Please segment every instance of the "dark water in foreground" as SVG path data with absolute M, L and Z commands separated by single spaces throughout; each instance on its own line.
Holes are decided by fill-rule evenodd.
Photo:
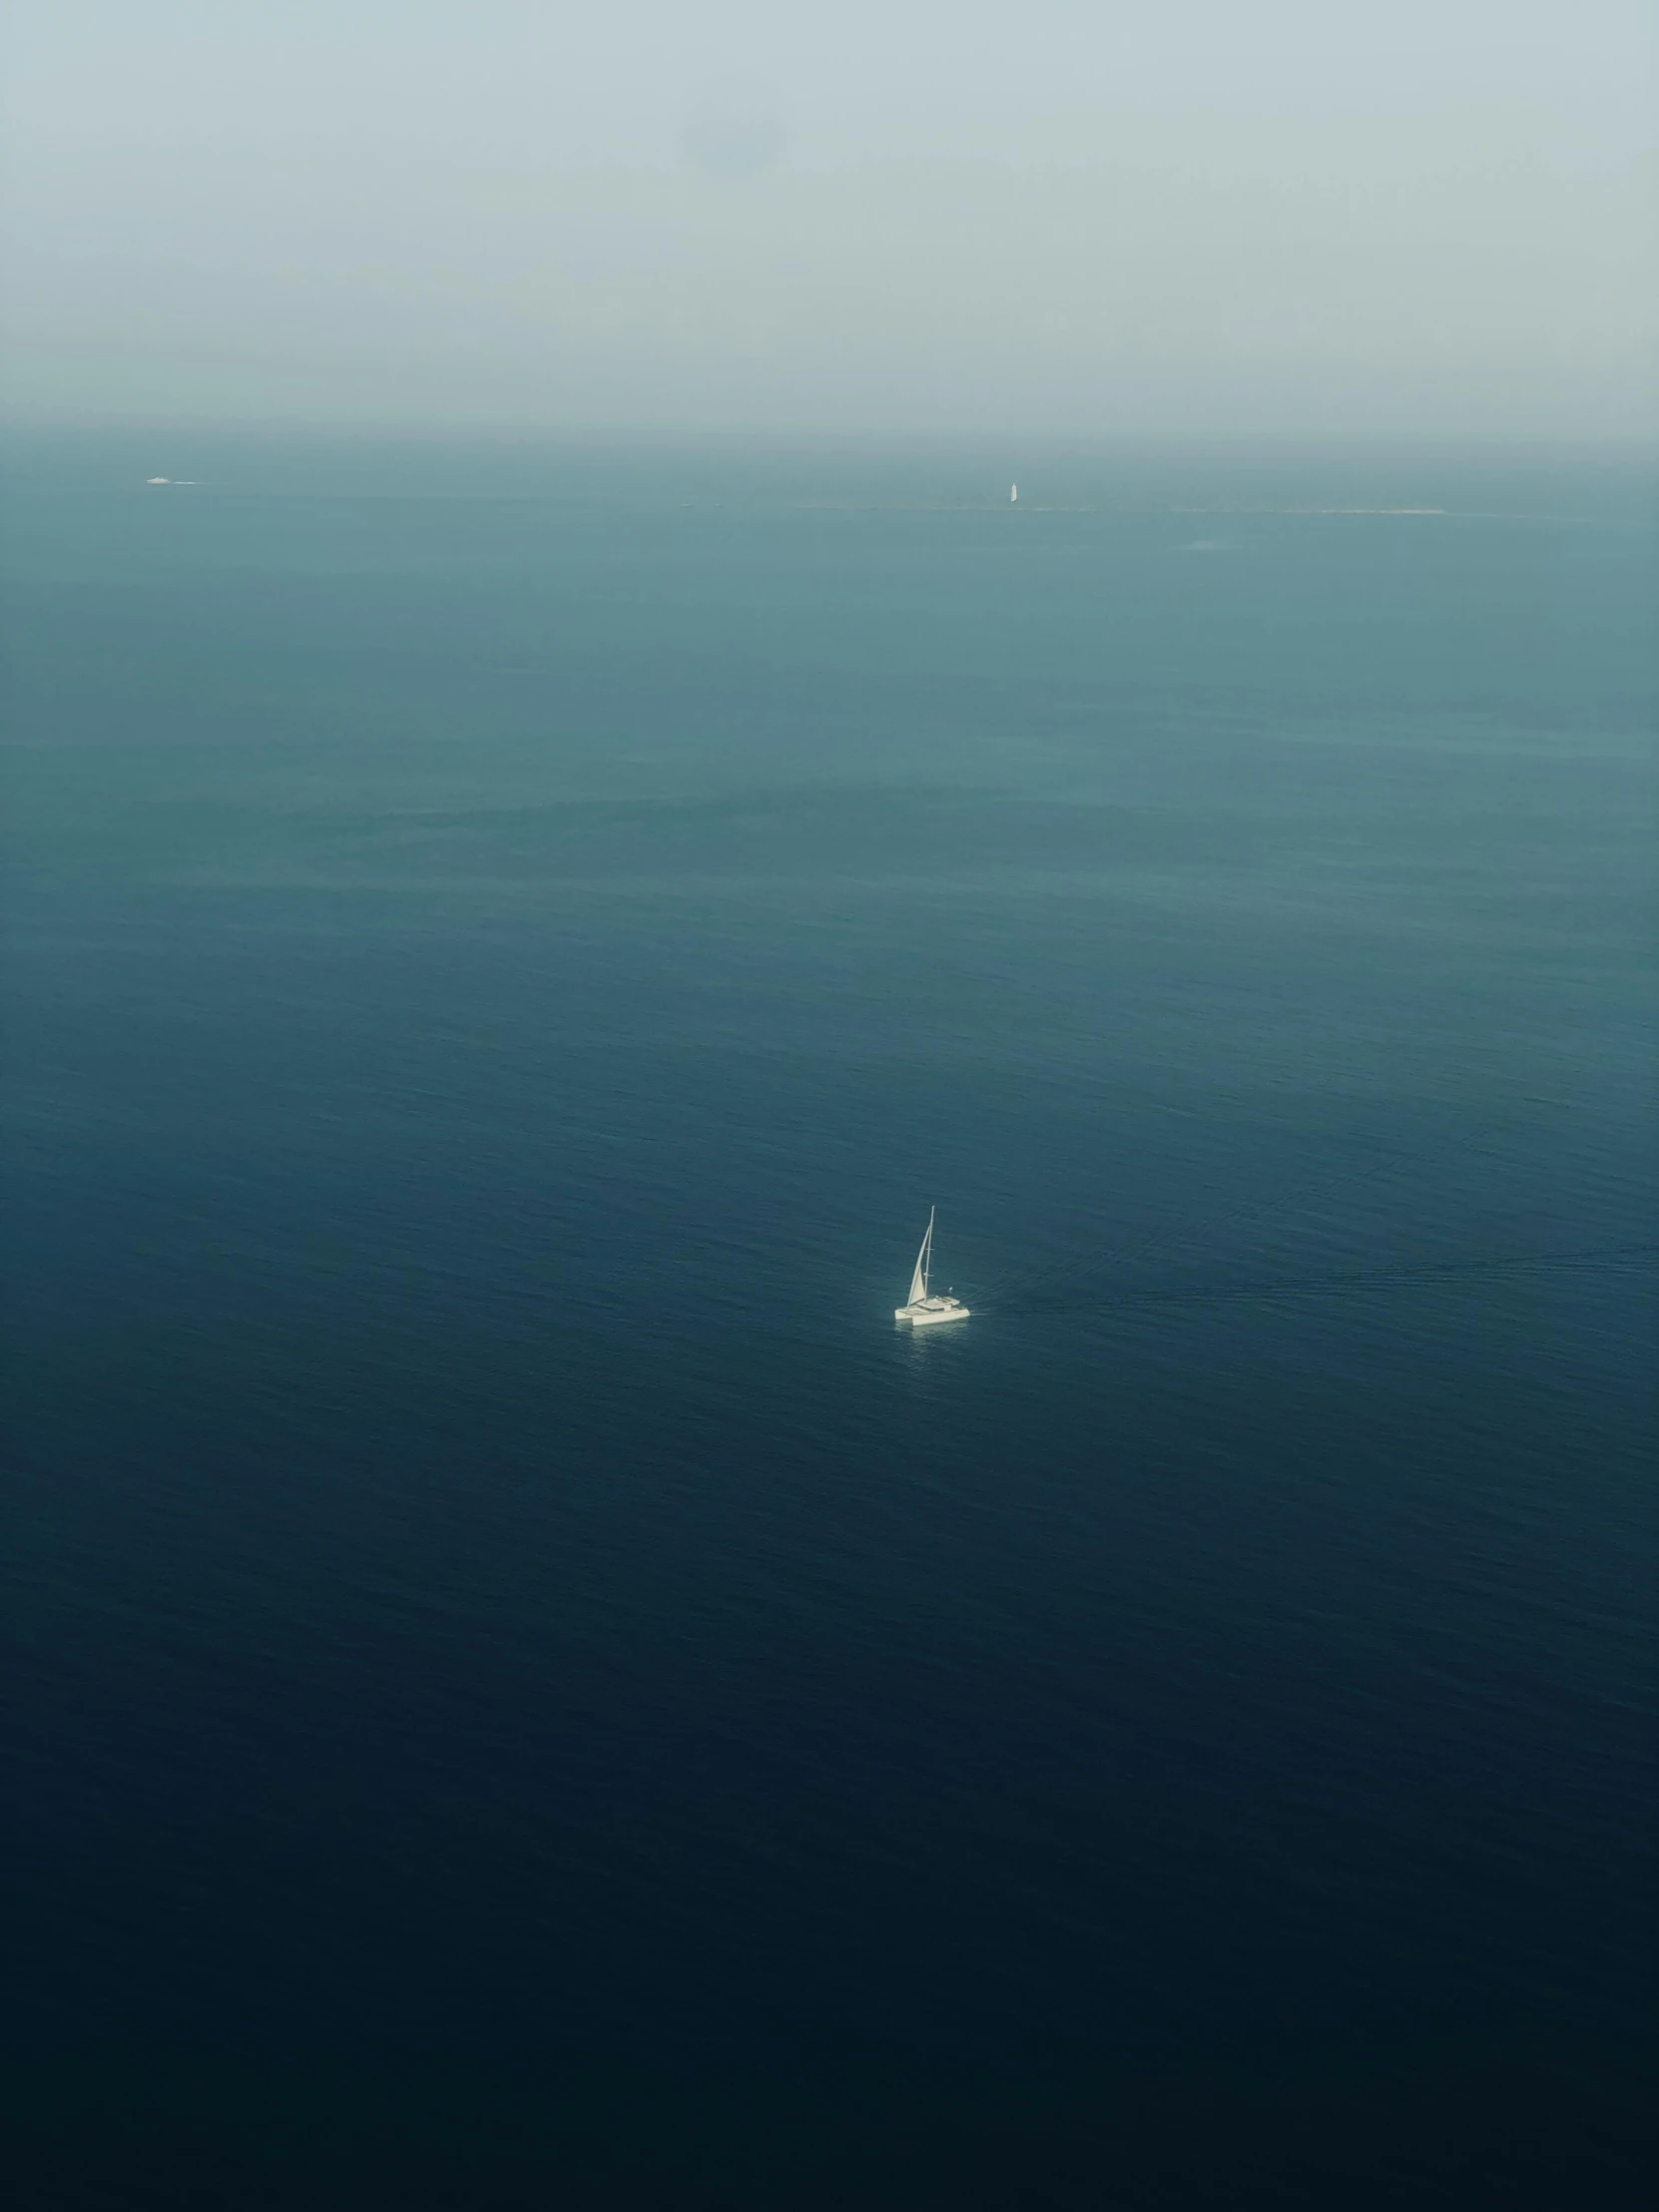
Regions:
M 1631 463 L 1454 456 L 1181 457 L 189 449 L 115 440 L 13 455 L 6 974 L 11 2124 L 36 2206 L 1611 2206 L 1634 2202 L 1652 1940 L 1645 1626 L 1651 1577 L 1650 504 Z M 943 1275 L 975 1309 L 965 1329 L 914 1342 L 889 1323 L 931 1202 Z

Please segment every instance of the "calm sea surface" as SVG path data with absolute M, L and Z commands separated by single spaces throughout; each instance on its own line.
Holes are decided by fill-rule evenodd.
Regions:
M 5 870 L 9 2097 L 39 2206 L 294 2207 L 1623 2206 L 1634 2198 L 1651 1928 L 1652 1151 L 1652 481 L 1630 457 L 348 446 L 111 437 L 10 452 Z M 940 1270 L 975 1318 L 917 1341 L 891 1323 L 930 1204 Z

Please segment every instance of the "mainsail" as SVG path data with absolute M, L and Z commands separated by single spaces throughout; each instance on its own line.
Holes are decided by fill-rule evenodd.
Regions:
M 914 1305 L 927 1297 L 927 1278 L 933 1232 L 934 1210 L 930 1209 L 929 1222 L 919 1250 L 906 1303 Z
M 969 1310 L 952 1295 L 941 1296 L 930 1293 L 929 1283 L 934 1232 L 934 1211 L 930 1209 L 928 1222 L 914 1266 L 906 1304 L 894 1311 L 894 1322 L 917 1328 L 964 1321 L 969 1317 Z

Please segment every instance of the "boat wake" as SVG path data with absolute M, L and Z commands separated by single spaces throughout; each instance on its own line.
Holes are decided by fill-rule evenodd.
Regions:
M 1407 1290 L 1484 1277 L 1519 1277 L 1584 1270 L 1643 1271 L 1659 1253 L 1659 1244 L 1644 1243 L 1558 1252 L 1494 1255 L 1338 1272 L 1264 1275 L 1221 1281 L 1131 1287 L 1102 1280 L 1071 1282 L 1065 1287 L 981 1300 L 981 1308 L 1009 1319 L 1079 1312 L 1101 1313 L 1149 1308 L 1338 1297 L 1377 1291 Z

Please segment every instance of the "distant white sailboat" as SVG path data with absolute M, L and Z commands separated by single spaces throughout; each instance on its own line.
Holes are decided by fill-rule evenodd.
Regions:
M 1010 488 L 1010 503 L 1017 503 L 1018 494 L 1017 483 L 1013 483 Z
M 930 1209 L 929 1220 L 915 1264 L 906 1305 L 895 1310 L 894 1319 L 916 1327 L 927 1326 L 969 1318 L 969 1310 L 952 1296 L 930 1295 L 929 1279 L 934 1231 L 934 1210 Z

